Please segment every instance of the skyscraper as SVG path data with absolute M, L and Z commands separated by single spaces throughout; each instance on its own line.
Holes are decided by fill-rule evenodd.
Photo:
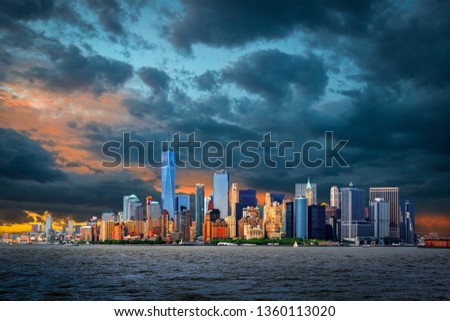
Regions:
M 309 238 L 314 239 L 326 240 L 325 227 L 325 206 L 315 205 L 309 205 L 308 208 L 308 234 Z
M 220 213 L 222 219 L 228 215 L 229 211 L 229 172 L 225 170 L 221 170 L 214 173 L 213 183 L 214 203 L 214 208 L 219 209 Z
M 315 183 L 310 183 L 310 179 L 308 176 L 308 182 L 305 184 L 299 183 L 295 184 L 295 198 L 304 197 L 308 199 L 308 205 L 317 204 L 317 184 Z
M 74 222 L 73 220 L 69 220 L 68 223 L 68 234 L 72 235 L 74 232 Z
M 294 203 L 290 201 L 287 201 L 285 207 L 285 213 L 284 218 L 285 224 L 285 237 L 289 238 L 293 238 L 294 236 Z
M 232 183 L 231 202 L 231 216 L 235 218 L 236 218 L 236 208 L 235 204 L 239 202 L 239 196 L 238 183 Z
M 197 183 L 196 185 L 195 204 L 195 219 L 194 217 L 196 224 L 196 233 L 197 237 L 202 235 L 205 211 L 204 196 L 204 184 Z
M 225 218 L 228 225 L 228 233 L 230 238 L 235 238 L 237 234 L 237 229 L 238 223 L 237 225 L 238 220 L 236 218 L 236 205 L 239 201 L 239 195 L 238 184 L 236 183 L 232 183 L 231 202 L 231 215 L 229 218 Z
M 369 201 L 369 218 L 372 223 L 374 231 L 373 236 L 378 239 L 380 243 L 384 243 L 385 238 L 389 237 L 390 233 L 390 206 L 388 202 L 381 198 L 375 198 L 374 201 Z
M 411 244 L 415 243 L 415 211 L 414 206 L 412 202 L 408 200 L 400 200 L 401 210 L 401 220 L 400 224 L 401 240 L 406 243 Z
M 48 235 L 49 232 L 53 229 L 52 226 L 52 218 L 50 214 L 46 217 L 46 219 L 44 228 L 44 232 Z
M 124 196 L 123 220 L 124 221 L 143 221 L 144 218 L 143 213 L 143 208 L 142 204 L 135 194 L 134 196 L 134 194 L 128 196 Z
M 365 189 L 354 187 L 351 182 L 349 187 L 341 188 L 341 238 L 354 240 L 357 238 L 372 236 L 372 229 L 370 223 L 367 222 L 365 218 Z
M 339 203 L 339 190 L 337 186 L 332 186 L 330 190 L 330 205 L 331 207 L 335 207 L 339 208 L 340 204 Z
M 161 184 L 162 189 L 161 194 L 161 202 L 162 208 L 168 211 L 170 218 L 173 218 L 176 209 L 175 188 L 175 169 L 174 152 L 169 149 L 162 151 L 162 161 Z
M 308 200 L 304 197 L 296 197 L 294 200 L 294 237 L 308 239 L 308 206 L 307 204 Z
M 391 241 L 400 241 L 400 210 L 399 191 L 399 187 L 371 187 L 370 190 L 370 201 L 374 201 L 375 198 L 381 198 L 390 203 L 390 233 L 389 238 L 391 238 Z
M 190 199 L 189 195 L 181 194 L 176 194 L 176 209 L 180 214 L 182 211 L 182 207 L 186 208 L 184 209 L 190 210 Z

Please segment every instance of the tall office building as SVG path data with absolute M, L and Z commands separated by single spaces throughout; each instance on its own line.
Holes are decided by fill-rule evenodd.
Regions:
M 236 218 L 236 203 L 239 203 L 239 196 L 238 183 L 232 183 L 231 196 L 231 216 L 235 218 Z
M 220 213 L 222 219 L 228 215 L 229 211 L 229 172 L 225 170 L 215 171 L 213 179 L 214 208 L 219 209 Z
M 176 172 L 175 169 L 174 152 L 169 149 L 162 151 L 161 186 L 162 189 L 161 194 L 161 205 L 163 210 L 167 210 L 170 218 L 173 218 L 176 210 L 175 187 L 175 176 Z
M 376 197 L 377 198 L 381 198 L 390 203 L 390 233 L 389 238 L 393 241 L 400 241 L 400 210 L 399 191 L 399 187 L 371 187 L 370 190 L 370 201 L 374 201 Z
M 196 234 L 197 236 L 201 236 L 203 231 L 203 227 L 205 211 L 204 194 L 204 184 L 197 183 L 196 185 L 195 204 L 195 219 L 194 217 L 196 224 Z
M 308 204 L 307 206 L 308 200 L 304 197 L 295 197 L 294 200 L 294 237 L 304 239 L 308 239 Z
M 339 208 L 340 204 L 339 203 L 339 190 L 337 186 L 332 186 L 330 190 L 330 207 L 334 207 Z
M 143 208 L 142 204 L 135 194 L 134 196 L 134 194 L 128 196 L 124 196 L 123 220 L 124 221 L 143 221 L 144 219 L 143 212 Z
M 238 221 L 236 217 L 236 204 L 239 203 L 239 195 L 238 184 L 236 183 L 232 183 L 231 196 L 231 215 L 228 219 L 227 217 L 226 223 L 228 224 L 228 233 L 230 238 L 235 238 L 237 234 Z
M 44 232 L 47 234 L 53 229 L 52 224 L 52 218 L 50 214 L 46 217 L 46 219 L 44 228 Z
M 372 235 L 380 241 L 380 243 L 384 243 L 385 238 L 389 237 L 390 233 L 390 206 L 388 202 L 381 198 L 375 198 L 374 200 L 369 202 L 369 217 L 373 227 L 374 233 Z
M 180 214 L 182 211 L 182 207 L 183 207 L 188 210 L 190 210 L 190 197 L 189 195 L 181 194 L 176 194 L 176 209 Z
M 285 235 L 286 238 L 293 238 L 294 236 L 294 203 L 288 200 L 285 204 L 285 213 L 284 217 Z
M 355 240 L 357 238 L 368 237 L 372 235 L 372 229 L 371 224 L 366 221 L 365 216 L 365 189 L 354 187 L 351 182 L 349 187 L 341 188 L 341 239 Z
M 74 231 L 74 222 L 73 220 L 69 220 L 68 223 L 68 234 L 73 235 Z
M 102 222 L 105 221 L 116 221 L 116 215 L 112 210 L 108 210 L 104 212 L 103 211 L 101 218 Z
M 295 184 L 295 198 L 304 197 L 308 199 L 308 205 L 317 204 L 317 184 L 315 183 L 310 183 L 310 179 L 308 176 L 308 183 L 304 184 L 299 183 Z
M 204 200 L 204 214 L 206 214 L 209 210 L 209 205 L 212 199 L 211 195 L 210 197 L 205 197 Z
M 315 205 L 309 205 L 308 208 L 308 235 L 310 239 L 326 240 L 325 225 L 325 206 Z
M 401 210 L 400 234 L 400 236 L 402 241 L 408 244 L 412 244 L 415 243 L 415 211 L 413 203 L 408 200 L 400 200 Z

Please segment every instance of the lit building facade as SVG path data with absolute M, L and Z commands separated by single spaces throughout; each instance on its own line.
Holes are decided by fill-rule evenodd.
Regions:
M 204 222 L 205 211 L 204 198 L 204 184 L 197 183 L 196 185 L 195 202 L 195 215 L 194 219 L 196 223 L 196 235 L 198 236 L 202 236 L 203 231 L 202 227 Z
M 162 189 L 161 194 L 161 203 L 162 208 L 168 211 L 170 218 L 173 218 L 175 213 L 176 208 L 175 189 L 175 184 L 176 180 L 175 177 L 176 173 L 175 169 L 174 152 L 169 150 L 162 151 L 161 184 Z
M 220 211 L 222 219 L 229 215 L 229 172 L 225 170 L 221 170 L 214 172 L 213 183 L 213 188 L 214 198 L 213 202 L 214 204 L 214 208 L 216 208 Z
M 391 242 L 396 242 L 400 240 L 400 211 L 399 188 L 397 187 L 370 187 L 370 201 L 374 201 L 375 198 L 381 198 L 385 201 L 390 203 L 390 233 L 389 237 Z
M 330 190 L 330 207 L 334 207 L 338 208 L 340 207 L 339 200 L 339 188 L 336 186 L 332 186 Z
M 308 199 L 308 205 L 317 204 L 317 184 L 315 183 L 310 183 L 310 178 L 308 178 L 308 182 L 306 184 L 300 183 L 295 184 L 295 198 L 297 198 L 304 197 Z

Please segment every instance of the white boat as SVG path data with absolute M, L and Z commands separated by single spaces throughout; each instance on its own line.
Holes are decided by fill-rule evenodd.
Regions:
M 296 241 L 295 240 L 293 247 L 296 248 L 298 247 L 298 245 Z

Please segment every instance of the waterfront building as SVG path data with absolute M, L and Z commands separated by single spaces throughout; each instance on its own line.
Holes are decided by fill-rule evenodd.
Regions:
M 305 239 L 308 239 L 308 200 L 304 197 L 295 197 L 294 200 L 294 237 Z
M 68 223 L 68 233 L 69 235 L 73 235 L 74 231 L 74 222 L 73 220 L 69 220 Z
M 220 219 L 221 215 L 219 209 L 212 209 L 206 213 L 203 226 L 203 241 L 207 243 L 211 242 L 212 240 L 217 239 L 228 238 L 228 227 L 225 222 Z M 224 230 L 226 226 L 226 233 Z
M 384 243 L 384 238 L 389 238 L 390 234 L 390 204 L 381 198 L 375 198 L 374 200 L 369 202 L 369 218 L 373 226 L 374 231 L 373 234 L 374 237 L 379 240 L 380 243 Z
M 341 188 L 341 240 L 347 240 L 353 242 L 363 238 L 372 237 L 372 225 L 365 219 L 365 189 L 354 187 L 352 183 L 347 187 Z
M 171 232 L 169 229 L 169 213 L 167 210 L 163 209 L 161 213 L 160 221 L 161 219 L 160 228 L 160 235 L 161 239 L 166 240 L 167 234 L 168 236 Z
M 173 218 L 176 210 L 175 187 L 175 181 L 176 183 L 175 174 L 176 176 L 174 156 L 175 157 L 174 152 L 169 149 L 165 149 L 162 153 L 161 181 L 161 189 L 162 187 L 161 196 L 161 204 L 162 208 L 168 211 L 170 218 Z
M 288 238 L 293 238 L 294 236 L 294 203 L 291 201 L 286 201 L 285 206 L 284 224 L 285 226 L 285 237 Z
M 112 240 L 113 238 L 113 231 L 116 224 L 116 222 L 112 220 L 102 220 L 100 230 L 100 241 Z
M 308 235 L 310 239 L 326 240 L 325 211 L 325 206 L 319 205 L 309 205 L 308 208 Z
M 238 222 L 238 234 L 239 238 L 246 239 L 260 238 L 264 238 L 264 222 L 260 218 L 259 211 L 260 210 L 256 207 L 249 206 L 243 209 L 243 214 L 242 218 Z
M 227 219 L 227 223 L 229 228 L 229 234 L 230 238 L 234 238 L 236 237 L 237 229 L 236 208 L 236 204 L 239 203 L 239 191 L 237 182 L 232 184 L 231 201 L 231 216 Z
M 400 212 L 399 187 L 370 187 L 370 201 L 374 201 L 375 198 L 381 198 L 385 201 L 390 203 L 390 229 L 389 242 L 398 242 L 400 239 Z
M 401 216 L 400 227 L 401 239 L 404 243 L 411 244 L 415 244 L 415 211 L 414 206 L 412 202 L 408 200 L 400 200 L 401 212 Z
M 216 208 L 220 211 L 222 219 L 227 216 L 228 216 L 229 212 L 229 172 L 225 170 L 215 171 L 213 178 L 213 189 L 214 197 L 213 201 L 214 205 L 214 208 Z
M 205 209 L 204 194 L 204 184 L 197 183 L 196 185 L 195 202 L 195 215 L 194 219 L 196 223 L 196 234 L 197 236 L 201 236 L 203 231 L 202 227 L 204 222 Z
M 46 219 L 44 227 L 44 232 L 47 234 L 49 234 L 50 230 L 52 230 L 53 229 L 52 224 L 52 218 L 50 214 L 48 214 L 46 218 Z
M 271 239 L 280 238 L 284 236 L 282 232 L 283 222 L 283 213 L 281 204 L 275 201 L 274 201 L 268 209 L 266 216 L 264 219 L 265 234 L 267 238 Z
M 91 242 L 94 240 L 93 233 L 93 228 L 94 227 L 86 225 L 88 226 L 82 226 L 80 232 L 81 230 L 81 240 L 85 242 Z

